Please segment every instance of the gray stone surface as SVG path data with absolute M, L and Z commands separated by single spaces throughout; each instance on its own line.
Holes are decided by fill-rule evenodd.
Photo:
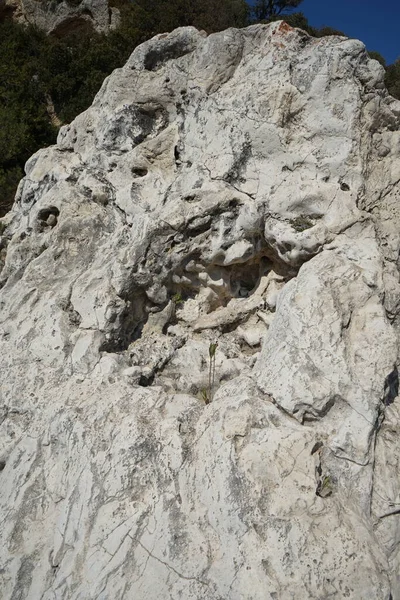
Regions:
M 314 39 L 279 22 L 207 36 L 189 27 L 158 36 L 137 48 L 123 68 L 114 72 L 104 83 L 91 108 L 61 129 L 57 145 L 40 151 L 29 160 L 12 210 L 2 221 L 0 291 L 0 585 L 3 599 L 80 600 L 217 600 L 400 599 L 400 518 L 398 373 L 399 275 L 400 103 L 386 94 L 381 65 L 369 59 L 361 42 L 339 37 Z M 210 368 L 210 345 L 217 343 L 214 368 Z
M 33 25 L 44 31 L 48 34 L 52 34 L 62 37 L 73 32 L 80 33 L 94 30 L 100 33 L 107 33 L 116 27 L 119 22 L 119 10 L 114 7 L 110 8 L 107 0 L 0 0 L 0 19 L 11 16 L 18 23 Z

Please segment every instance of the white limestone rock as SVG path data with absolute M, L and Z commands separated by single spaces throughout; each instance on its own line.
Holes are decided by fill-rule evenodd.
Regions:
M 48 0 L 0 0 L 0 19 L 5 17 L 12 16 L 13 20 L 25 25 L 33 25 L 47 33 L 62 37 L 71 33 L 81 33 L 94 30 L 100 33 L 107 33 L 118 25 L 120 17 L 119 9 L 113 7 L 109 7 L 108 0 L 63 0 L 55 2 Z
M 361 42 L 338 37 L 314 39 L 280 22 L 210 35 L 188 27 L 155 37 L 135 50 L 125 66 L 109 76 L 89 109 L 60 131 L 57 145 L 31 157 L 0 241 L 0 467 L 0 587 L 3 599 L 52 600 L 159 600 L 183 598 L 190 600 L 400 599 L 398 346 L 400 213 L 398 208 L 400 103 L 386 95 L 380 64 L 370 60 Z

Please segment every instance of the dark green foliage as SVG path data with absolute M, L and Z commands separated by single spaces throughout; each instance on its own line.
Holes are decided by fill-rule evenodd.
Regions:
M 6 168 L 0 168 L 0 217 L 5 215 L 12 205 L 16 190 L 19 182 L 24 175 L 23 170 L 20 166 L 6 166 Z
M 320 28 L 315 30 L 316 34 L 315 32 L 316 37 L 335 36 L 346 36 L 346 34 L 339 30 L 327 26 L 323 26 Z
M 276 17 L 284 14 L 293 10 L 299 6 L 303 0 L 256 0 L 253 10 L 254 15 L 257 21 L 262 21 L 274 19 Z
M 63 122 L 68 122 L 90 105 L 106 76 L 114 69 L 122 65 L 130 54 L 131 46 L 124 51 L 114 38 L 93 34 L 89 37 L 81 36 L 77 37 L 73 36 L 66 39 L 49 39 L 41 75 L 45 84 L 46 90 L 50 95 L 54 103 L 56 113 Z
M 194 2 L 190 0 L 136 0 L 134 4 L 124 0 L 119 0 L 118 6 L 123 12 L 125 20 L 128 13 L 135 12 L 135 18 L 131 20 L 130 28 L 135 25 L 144 35 L 145 39 L 160 32 L 169 31 L 177 27 L 192 25 L 209 33 L 222 30 L 231 27 L 242 27 L 248 24 L 248 16 L 249 8 L 245 0 L 198 0 Z M 140 11 L 140 20 L 138 20 L 138 11 Z
M 306 17 L 302 12 L 297 12 L 289 15 L 285 15 L 284 19 L 290 26 L 295 27 L 302 29 L 307 32 L 311 35 L 315 35 L 314 34 L 315 29 L 310 26 Z M 283 17 L 276 18 L 279 19 Z
M 44 95 L 44 85 L 40 75 L 42 68 L 42 55 L 47 43 L 45 35 L 32 28 L 25 28 L 6 21 L 0 27 L 0 217 L 4 214 L 10 205 L 18 182 L 23 172 L 23 166 L 27 159 L 40 147 L 55 141 L 55 131 L 48 117 Z
M 382 66 L 386 68 L 386 62 L 384 58 L 379 52 L 375 51 L 368 51 L 368 53 L 371 59 L 377 60 Z
M 343 36 L 347 35 L 338 30 L 325 26 L 321 28 L 317 28 L 310 25 L 307 18 L 302 12 L 298 12 L 283 16 L 285 20 L 290 26 L 300 28 L 307 32 L 310 35 L 314 37 L 322 37 L 330 35 L 336 35 Z M 282 19 L 283 17 L 279 15 L 274 16 L 268 21 L 274 21 Z
M 397 59 L 393 64 L 388 66 L 386 72 L 386 77 L 385 81 L 388 90 L 391 95 L 400 100 L 400 59 Z

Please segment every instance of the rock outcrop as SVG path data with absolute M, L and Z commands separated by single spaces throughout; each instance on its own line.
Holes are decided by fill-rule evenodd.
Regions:
M 40 151 L 28 161 L 12 212 L 3 220 L 0 319 L 1 404 L 0 421 L 1 590 L 3 599 L 111 600 L 242 600 L 337 599 L 400 600 L 400 420 L 398 394 L 400 183 L 400 103 L 386 94 L 381 65 L 369 59 L 361 42 L 340 37 L 315 39 L 280 22 L 210 35 L 188 28 L 161 35 L 138 47 L 123 68 L 114 72 L 104 83 L 91 108 L 61 129 L 57 145 Z
M 84 33 L 94 30 L 100 33 L 107 33 L 116 27 L 119 22 L 119 10 L 115 8 L 110 8 L 107 0 L 0 0 L 0 20 L 11 17 L 16 21 L 25 25 L 33 25 L 49 34 L 61 37 L 71 33 Z

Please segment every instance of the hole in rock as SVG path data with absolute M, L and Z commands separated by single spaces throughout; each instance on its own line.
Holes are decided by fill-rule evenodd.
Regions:
M 187 227 L 190 231 L 191 236 L 195 237 L 200 234 L 210 229 L 211 217 L 207 216 L 201 218 L 195 218 L 190 221 L 187 225 Z
M 145 168 L 137 167 L 133 167 L 132 169 L 132 173 L 134 177 L 141 178 L 146 176 L 148 172 L 149 171 Z
M 31 190 L 22 196 L 22 203 L 25 204 L 30 205 L 28 204 L 33 204 L 35 199 L 35 193 Z
M 117 312 L 110 317 L 106 334 L 106 339 L 100 347 L 100 351 L 113 353 L 121 352 L 127 349 L 130 344 L 141 337 L 143 328 L 148 318 L 148 312 L 149 304 L 144 290 L 137 290 L 137 291 L 124 297 L 125 305 Z
M 237 321 L 232 323 L 223 325 L 220 328 L 222 334 L 226 334 L 231 333 L 237 329 L 238 325 Z
M 397 366 L 395 366 L 393 370 L 386 378 L 384 384 L 384 393 L 383 402 L 385 406 L 389 406 L 393 403 L 399 392 L 399 376 Z
M 168 124 L 168 113 L 161 105 L 153 103 L 125 105 L 116 115 L 114 119 L 107 125 L 104 134 L 104 148 L 110 151 L 120 151 L 121 147 L 125 147 L 128 137 L 134 145 L 140 145 L 146 138 L 157 136 Z
M 312 455 L 314 454 L 323 447 L 323 442 L 319 441 L 317 441 L 313 446 L 313 447 L 310 454 Z
M 5 6 L 3 5 L 1 16 L 1 22 L 3 22 L 6 20 L 8 20 L 13 17 L 15 10 L 16 12 L 17 5 L 11 6 Z
M 280 243 L 276 245 L 283 256 L 284 255 L 292 251 L 294 247 L 294 245 L 289 242 L 285 242 L 285 241 Z
M 87 8 L 83 9 L 81 14 L 84 15 L 85 15 L 91 18 L 92 19 L 94 19 L 93 13 Z
M 100 350 L 106 352 L 122 352 L 142 336 L 143 329 L 153 311 L 159 312 L 167 306 L 167 299 L 163 306 L 146 294 L 145 289 L 151 287 L 154 275 L 158 273 L 162 275 L 159 283 L 162 287 L 165 298 L 175 298 L 178 324 L 181 306 L 186 300 L 199 299 L 201 306 L 190 305 L 184 310 L 199 310 L 204 315 L 225 306 L 233 299 L 246 299 L 256 292 L 262 278 L 271 271 L 286 279 L 290 279 L 286 266 L 279 261 L 275 251 L 267 245 L 260 235 L 256 233 L 246 249 L 237 259 L 241 261 L 229 265 L 215 264 L 215 256 L 205 261 L 203 251 L 197 248 L 190 251 L 186 240 L 196 233 L 187 228 L 181 232 L 169 229 L 164 232 L 161 245 L 154 244 L 150 247 L 140 273 L 134 271 L 115 307 L 115 313 L 108 318 L 108 324 L 104 331 L 106 338 Z M 160 261 L 160 255 L 166 249 L 175 259 Z M 233 324 L 231 318 L 226 325 L 234 330 L 245 315 L 241 315 Z M 152 272 L 151 276 L 145 272 L 150 264 Z M 241 201 L 233 199 L 233 209 Z M 166 333 L 166 327 L 164 323 L 161 332 Z M 174 254 L 174 247 L 178 246 L 178 253 Z M 200 225 L 210 227 L 206 221 Z M 161 262 L 165 268 L 161 270 Z M 143 379 L 141 385 L 147 382 Z M 168 323 L 174 322 L 173 318 Z
M 141 375 L 139 380 L 138 382 L 139 386 L 146 387 L 151 386 L 154 381 L 154 374 L 150 376 Z
M 184 196 L 183 200 L 189 203 L 198 202 L 202 199 L 200 197 L 195 195 L 196 194 L 189 194 L 185 196 Z
M 4 469 L 6 465 L 6 462 L 4 460 L 0 460 L 0 471 L 1 473 Z
M 305 215 L 300 215 L 295 218 L 289 221 L 293 229 L 298 232 L 302 232 L 314 226 L 314 224 L 310 217 Z
M 139 128 L 140 132 L 135 136 L 133 136 L 133 141 L 137 144 L 141 143 L 144 139 L 150 135 L 155 135 L 161 131 L 167 124 L 168 120 L 166 112 L 161 106 L 146 105 L 148 106 L 142 106 L 136 110 L 136 113 L 133 118 L 135 119 L 134 128 Z
M 229 268 L 229 274 L 230 290 L 232 297 L 243 298 L 249 297 L 256 289 L 262 276 L 272 268 L 272 263 L 265 257 L 256 259 L 254 262 L 251 262 L 233 266 Z
M 242 176 L 250 159 L 252 150 L 251 149 L 251 144 L 249 140 L 246 140 L 242 145 L 240 149 L 239 148 L 235 154 L 233 163 L 227 172 L 223 177 L 224 180 L 229 183 L 232 184 L 236 182 L 242 178 L 245 180 Z
M 226 306 L 232 298 L 248 298 L 256 291 L 262 276 L 267 274 L 273 267 L 273 262 L 264 255 L 258 255 L 243 263 L 226 266 L 212 265 L 208 266 L 201 264 L 199 257 L 192 256 L 186 257 L 178 272 L 179 283 L 170 285 L 173 294 L 179 294 L 182 298 L 195 297 L 202 288 L 209 288 L 214 294 L 209 299 L 208 313 L 222 306 Z
M 229 209 L 234 209 L 241 205 L 243 203 L 238 198 L 234 198 L 229 201 L 228 206 Z
M 53 227 L 57 224 L 59 214 L 59 210 L 56 206 L 51 206 L 44 209 L 39 210 L 37 217 L 39 222 L 43 225 L 47 225 Z

